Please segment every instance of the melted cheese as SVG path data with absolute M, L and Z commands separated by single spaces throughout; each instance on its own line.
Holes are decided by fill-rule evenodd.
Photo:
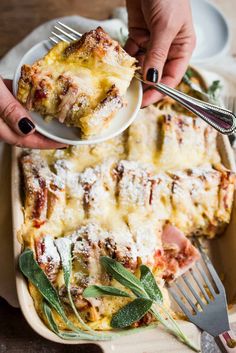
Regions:
M 47 266 L 50 257 L 55 287 L 59 290 L 62 300 L 65 300 L 64 281 L 61 270 L 58 266 L 58 257 L 53 246 L 52 239 L 62 237 L 71 242 L 73 250 L 73 267 L 71 288 L 78 294 L 73 298 L 82 315 L 94 329 L 106 330 L 110 328 L 109 324 L 112 314 L 125 304 L 124 298 L 107 298 L 89 301 L 88 307 L 83 307 L 80 291 L 89 284 L 96 284 L 110 285 L 110 279 L 102 270 L 99 260 L 100 256 L 105 254 L 114 257 L 123 263 L 135 273 L 138 264 L 145 263 L 153 270 L 160 287 L 164 285 L 163 274 L 164 268 L 157 261 L 157 257 L 163 255 L 162 230 L 167 221 L 188 235 L 199 232 L 210 237 L 215 235 L 221 227 L 229 222 L 235 181 L 234 175 L 227 171 L 218 163 L 220 159 L 216 145 L 216 133 L 201 122 L 197 123 L 190 117 L 165 114 L 157 107 L 149 107 L 141 112 L 136 122 L 121 136 L 95 146 L 72 147 L 64 151 L 30 151 L 22 160 L 26 189 L 26 202 L 25 211 L 26 219 L 23 230 L 23 237 L 25 244 L 29 244 L 34 249 L 43 242 L 45 250 L 44 254 L 38 256 L 41 266 Z M 39 190 L 39 182 L 46 185 L 40 195 L 46 195 L 41 201 L 41 208 L 38 217 L 42 223 L 39 228 L 35 227 L 35 207 Z M 42 315 L 40 307 L 41 298 L 36 289 L 31 289 L 31 293 L 34 298 L 38 312 Z M 180 141 L 180 124 L 184 125 L 184 141 Z M 71 314 L 70 319 L 77 325 L 76 318 Z M 59 325 L 63 327 L 61 320 L 56 316 Z M 120 288 L 115 281 L 111 283 Z M 173 145 L 177 151 L 173 151 Z

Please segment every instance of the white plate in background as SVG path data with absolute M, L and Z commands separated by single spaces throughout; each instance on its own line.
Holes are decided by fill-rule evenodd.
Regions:
M 226 20 L 222 13 L 211 3 L 205 0 L 191 0 L 192 9 L 194 25 L 197 37 L 197 44 L 192 59 L 192 63 L 194 64 L 207 62 L 209 60 L 215 58 L 221 54 L 226 51 L 229 45 L 229 28 Z
M 141 84 L 137 79 L 133 79 L 125 97 L 127 103 L 114 117 L 109 125 L 101 134 L 93 136 L 88 139 L 82 139 L 81 137 L 79 128 L 72 127 L 68 127 L 64 124 L 60 123 L 57 119 L 54 119 L 50 122 L 46 122 L 40 114 L 35 112 L 30 112 L 31 115 L 36 125 L 36 130 L 43 135 L 55 141 L 71 145 L 82 145 L 99 143 L 114 137 L 122 133 L 134 121 L 141 106 L 142 98 L 142 88 Z M 51 46 L 48 40 L 44 40 L 33 47 L 26 53 L 20 61 L 15 73 L 13 81 L 13 90 L 15 97 L 17 92 L 18 84 L 21 72 L 21 68 L 23 64 L 28 64 L 32 65 L 35 61 L 47 54 L 48 50 Z

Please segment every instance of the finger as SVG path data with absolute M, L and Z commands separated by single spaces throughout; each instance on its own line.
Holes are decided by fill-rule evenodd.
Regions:
M 156 90 L 154 87 L 149 86 L 144 92 L 143 96 L 142 107 L 145 107 L 149 105 L 157 102 L 164 98 L 164 95 Z M 169 87 L 175 88 L 180 82 L 186 70 L 185 71 L 185 66 L 181 67 L 183 65 L 181 64 L 180 63 L 180 67 L 177 68 L 178 72 L 177 76 L 172 75 L 171 72 L 167 75 L 162 78 L 161 82 Z M 175 72 L 176 67 L 172 68 Z
M 4 79 L 4 81 L 3 79 L 4 83 L 10 92 L 12 92 L 12 80 L 8 79 Z
M 33 148 L 38 149 L 54 149 L 66 147 L 68 146 L 57 142 L 55 142 L 43 136 L 36 132 L 33 134 L 26 136 L 21 136 L 16 133 L 1 119 L 0 120 L 0 140 L 2 140 L 9 144 L 14 145 L 21 147 Z
M 150 87 L 148 89 L 147 88 L 143 94 L 142 107 L 143 108 L 150 105 L 151 104 L 155 103 L 161 100 L 164 96 L 154 88 Z
M 194 42 L 192 43 L 187 43 L 180 48 L 179 46 L 173 46 L 170 51 L 169 55 L 169 59 L 171 59 L 166 62 L 164 69 L 162 81 L 162 83 L 174 88 L 179 84 L 185 73 L 189 63 L 192 53 L 194 46 Z
M 161 82 L 170 87 L 175 88 L 179 84 L 183 77 L 188 65 L 191 55 L 193 46 L 188 46 L 190 47 L 181 53 L 177 58 L 167 61 L 164 68 L 163 75 Z M 164 96 L 155 89 L 151 87 L 144 92 L 142 106 L 147 106 L 151 104 L 155 103 L 162 99 Z M 174 54 L 172 49 L 172 52 L 170 56 Z M 176 50 L 178 48 L 175 48 L 175 52 Z
M 151 34 L 149 46 L 148 46 L 144 64 L 144 69 L 143 74 L 146 80 L 156 84 L 160 79 L 161 79 L 164 65 L 167 59 L 169 50 L 172 42 L 174 38 L 175 34 L 170 28 L 163 27 L 161 21 L 153 27 L 151 31 Z
M 139 47 L 135 41 L 131 38 L 129 37 L 125 44 L 124 49 L 126 52 L 132 56 L 136 56 L 137 53 L 139 49 Z
M 138 65 L 141 71 L 142 71 L 142 70 L 144 63 L 145 57 L 145 53 L 144 53 L 140 51 L 138 51 L 137 55 L 136 53 L 136 58 L 138 62 Z
M 13 130 L 18 134 L 22 136 L 32 134 L 35 130 L 35 126 L 31 118 L 24 108 L 21 105 L 12 95 L 1 79 L 0 80 L 0 116 L 9 126 Z

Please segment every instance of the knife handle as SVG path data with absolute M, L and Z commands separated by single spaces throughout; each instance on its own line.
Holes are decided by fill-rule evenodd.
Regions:
M 217 338 L 216 336 L 215 340 L 216 342 L 221 351 L 225 353 L 236 353 L 236 339 L 235 335 L 232 330 L 220 334 Z

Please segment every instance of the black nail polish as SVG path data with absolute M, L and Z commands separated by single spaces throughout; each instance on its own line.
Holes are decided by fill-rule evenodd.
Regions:
M 146 80 L 153 83 L 157 83 L 158 81 L 158 70 L 154 68 L 149 68 L 151 69 L 148 69 L 146 77 Z
M 32 121 L 27 118 L 28 117 L 23 117 L 18 123 L 19 128 L 20 130 L 23 134 L 27 134 L 31 132 L 35 127 L 35 126 Z

